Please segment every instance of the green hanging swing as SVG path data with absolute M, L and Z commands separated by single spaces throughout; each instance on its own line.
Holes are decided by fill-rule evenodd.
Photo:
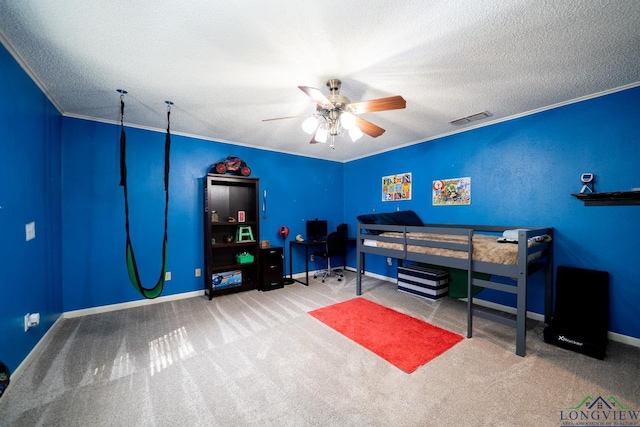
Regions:
M 164 233 L 162 249 L 162 265 L 159 278 L 153 287 L 146 287 L 142 285 L 139 274 L 133 247 L 130 236 L 127 177 L 126 156 L 126 134 L 124 128 L 124 96 L 127 92 L 123 90 L 119 89 L 120 94 L 121 120 L 120 151 L 120 184 L 124 189 L 125 220 L 126 234 L 126 261 L 128 274 L 131 282 L 135 289 L 144 297 L 148 299 L 153 299 L 161 295 L 164 286 L 168 254 L 167 241 L 168 210 L 169 194 L 169 162 L 170 146 L 171 142 L 170 137 L 170 109 L 173 103 L 169 101 L 164 101 L 168 104 L 167 111 L 167 129 L 165 141 L 164 164 L 164 184 L 165 198 L 164 221 Z

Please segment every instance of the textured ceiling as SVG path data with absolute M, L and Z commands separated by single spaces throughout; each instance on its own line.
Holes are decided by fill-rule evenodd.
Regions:
M 127 125 L 160 130 L 166 128 L 166 100 L 172 101 L 171 130 L 176 133 L 326 159 L 346 161 L 601 93 L 640 84 L 640 0 L 540 0 L 526 1 L 396 0 L 343 1 L 331 0 L 214 1 L 46 0 L 0 0 L 0 39 L 64 115 L 119 123 L 119 88 L 127 89 L 125 119 Z M 343 80 L 341 93 L 353 102 L 396 95 L 406 98 L 407 109 L 362 114 L 364 118 L 387 130 L 382 136 L 352 142 L 346 137 L 336 139 L 335 150 L 327 144 L 309 144 L 310 137 L 301 130 L 302 118 L 263 122 L 266 118 L 311 114 L 316 106 L 297 86 L 313 86 L 328 94 L 325 84 L 330 77 Z M 449 121 L 483 111 L 491 112 L 489 119 L 455 127 Z

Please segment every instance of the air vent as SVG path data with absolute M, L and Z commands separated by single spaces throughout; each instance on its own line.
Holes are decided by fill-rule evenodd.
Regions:
M 489 117 L 492 115 L 490 112 L 486 111 L 478 113 L 466 117 L 454 120 L 448 123 L 455 125 L 460 125 L 479 120 Z

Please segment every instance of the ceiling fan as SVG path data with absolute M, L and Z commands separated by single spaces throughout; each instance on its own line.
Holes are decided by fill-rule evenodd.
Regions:
M 356 115 L 364 113 L 406 108 L 406 101 L 400 96 L 396 96 L 352 103 L 348 98 L 340 94 L 341 81 L 337 79 L 329 79 L 326 84 L 332 94 L 326 96 L 318 89 L 306 86 L 297 86 L 317 104 L 315 113 L 311 115 L 282 117 L 262 120 L 267 121 L 301 117 L 308 117 L 302 124 L 303 129 L 312 136 L 310 143 L 326 142 L 330 137 L 330 144 L 333 149 L 335 137 L 342 134 L 342 130 L 347 130 L 352 140 L 358 140 L 364 133 L 374 138 L 383 134 L 386 130 Z

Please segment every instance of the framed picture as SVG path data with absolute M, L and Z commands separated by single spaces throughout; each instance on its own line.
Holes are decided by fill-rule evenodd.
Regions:
M 245 215 L 245 211 L 238 211 L 238 222 L 245 222 L 246 220 Z
M 382 177 L 382 201 L 390 201 L 411 200 L 412 186 L 412 173 L 403 173 L 401 174 L 391 175 Z
M 471 204 L 471 177 L 465 177 L 463 178 L 458 178 L 437 180 L 433 181 L 432 190 L 432 202 L 433 206 L 469 205 Z

